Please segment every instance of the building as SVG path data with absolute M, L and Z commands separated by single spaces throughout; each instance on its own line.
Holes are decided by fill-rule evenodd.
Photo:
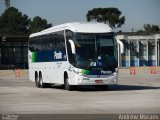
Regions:
M 160 66 L 160 33 L 156 34 L 150 34 L 142 33 L 144 34 L 130 33 L 117 33 L 116 38 L 122 41 L 124 45 L 124 52 L 121 56 L 120 62 L 119 60 L 120 67 L 140 66 Z M 28 39 L 29 39 L 28 35 L 10 35 L 6 36 L 4 35 L 0 35 L 0 69 L 11 69 L 18 68 L 27 69 L 28 67 Z
M 122 41 L 124 45 L 124 52 L 121 57 L 121 62 L 120 66 L 124 67 L 137 66 L 160 66 L 160 33 L 155 34 L 141 33 L 118 33 L 116 37 L 118 39 Z
M 15 36 L 14 34 L 14 36 L 10 35 L 11 36 L 0 35 L 0 69 L 13 69 L 18 67 L 19 68 L 28 68 L 28 36 L 19 35 Z

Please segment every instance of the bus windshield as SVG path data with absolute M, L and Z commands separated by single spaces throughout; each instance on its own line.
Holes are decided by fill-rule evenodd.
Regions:
M 75 62 L 77 67 L 85 69 L 92 69 L 90 68 L 105 70 L 112 68 L 113 68 L 117 67 L 117 48 L 113 34 L 92 34 L 76 33 L 74 36 L 75 47 L 76 49 Z

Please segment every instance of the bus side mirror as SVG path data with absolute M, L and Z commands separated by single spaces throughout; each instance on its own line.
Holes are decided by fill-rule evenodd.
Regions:
M 120 53 L 124 53 L 124 45 L 121 41 L 117 39 L 118 45 L 120 45 Z
M 73 41 L 71 40 L 69 40 L 69 42 L 71 46 L 72 55 L 73 54 L 77 53 L 76 52 L 75 49 L 75 45 Z

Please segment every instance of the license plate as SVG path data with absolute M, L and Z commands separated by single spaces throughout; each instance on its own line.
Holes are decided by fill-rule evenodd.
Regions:
M 103 81 L 101 80 L 95 80 L 95 83 L 103 83 Z

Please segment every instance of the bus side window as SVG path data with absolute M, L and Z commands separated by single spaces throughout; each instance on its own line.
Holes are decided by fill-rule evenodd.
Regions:
M 37 50 L 37 41 L 38 37 L 35 37 L 33 41 L 33 45 L 34 51 L 35 53 Z
M 58 39 L 56 35 L 54 39 L 55 46 L 55 50 L 58 50 Z
M 46 50 L 50 50 L 50 44 L 49 35 L 46 35 L 45 39 L 46 45 Z
M 40 46 L 41 48 L 40 38 L 42 37 L 38 38 L 40 37 L 36 38 L 36 44 L 37 48 L 36 46 L 36 51 L 41 51 L 41 50 Z
M 44 36 L 39 36 L 37 42 L 36 41 L 37 45 L 37 51 L 43 51 L 44 48 L 43 43 Z
M 44 42 L 43 37 L 40 37 L 39 39 L 40 47 L 39 45 L 40 49 L 39 47 L 40 51 L 42 51 L 44 50 Z
M 52 35 L 49 35 L 48 42 L 49 40 L 49 50 L 52 50 L 54 48 L 53 39 Z

